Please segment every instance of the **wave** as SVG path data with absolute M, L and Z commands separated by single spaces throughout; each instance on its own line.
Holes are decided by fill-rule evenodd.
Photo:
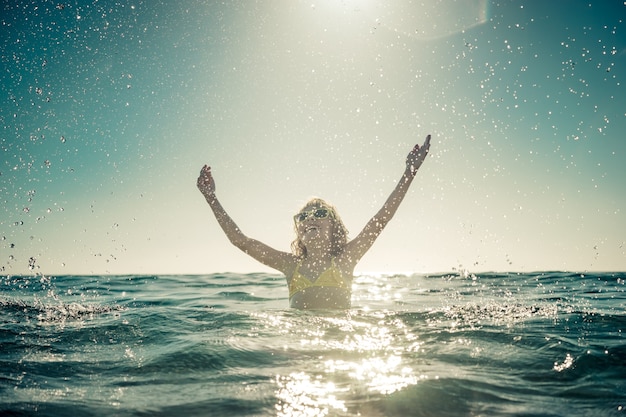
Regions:
M 126 309 L 121 306 L 113 306 L 90 304 L 81 304 L 76 302 L 66 303 L 59 301 L 53 304 L 44 302 L 36 298 L 33 304 L 25 301 L 17 299 L 0 299 L 0 308 L 5 314 L 15 316 L 14 320 L 20 320 L 20 318 L 32 319 L 35 318 L 41 322 L 48 322 L 52 323 L 69 320 L 78 320 L 114 312 L 119 312 Z

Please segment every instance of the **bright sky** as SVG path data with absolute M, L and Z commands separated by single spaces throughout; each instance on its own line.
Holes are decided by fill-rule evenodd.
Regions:
M 626 6 L 622 0 L 556 1 L 456 1 L 311 0 L 134 2 L 89 1 L 2 5 L 2 72 L 0 188 L 0 267 L 3 274 L 156 274 L 272 271 L 230 246 L 194 183 L 203 163 L 211 164 L 222 203 L 245 233 L 287 252 L 293 239 L 292 216 L 310 196 L 319 196 L 335 204 L 353 237 L 382 205 L 402 173 L 406 154 L 429 133 L 433 135 L 431 153 L 395 217 L 357 269 L 362 272 L 528 271 L 545 270 L 626 270 L 626 195 L 624 191 L 626 144 Z

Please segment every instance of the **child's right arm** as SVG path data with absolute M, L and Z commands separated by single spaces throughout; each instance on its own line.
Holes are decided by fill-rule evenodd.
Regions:
M 211 208 L 220 226 L 231 243 L 238 248 L 258 261 L 272 268 L 283 272 L 289 269 L 290 265 L 295 262 L 292 254 L 276 250 L 261 242 L 248 237 L 243 233 L 224 209 L 215 195 L 215 182 L 211 173 L 211 168 L 205 165 L 202 169 L 197 181 L 197 186 Z

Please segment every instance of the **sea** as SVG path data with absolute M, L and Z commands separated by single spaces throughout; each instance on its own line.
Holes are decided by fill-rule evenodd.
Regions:
M 302 311 L 289 308 L 285 277 L 266 273 L 239 274 L 124 276 L 0 276 L 0 416 L 551 416 L 626 416 L 626 272 L 606 273 L 537 272 L 533 273 L 476 273 L 459 271 L 443 274 L 357 274 L 353 286 L 353 307 L 349 310 Z

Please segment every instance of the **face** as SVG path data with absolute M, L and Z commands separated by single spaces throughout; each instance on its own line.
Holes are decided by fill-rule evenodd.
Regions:
M 298 235 L 305 245 L 314 241 L 329 240 L 332 235 L 333 222 L 332 221 L 332 211 L 326 207 L 314 206 L 307 206 L 298 214 L 295 217 Z

